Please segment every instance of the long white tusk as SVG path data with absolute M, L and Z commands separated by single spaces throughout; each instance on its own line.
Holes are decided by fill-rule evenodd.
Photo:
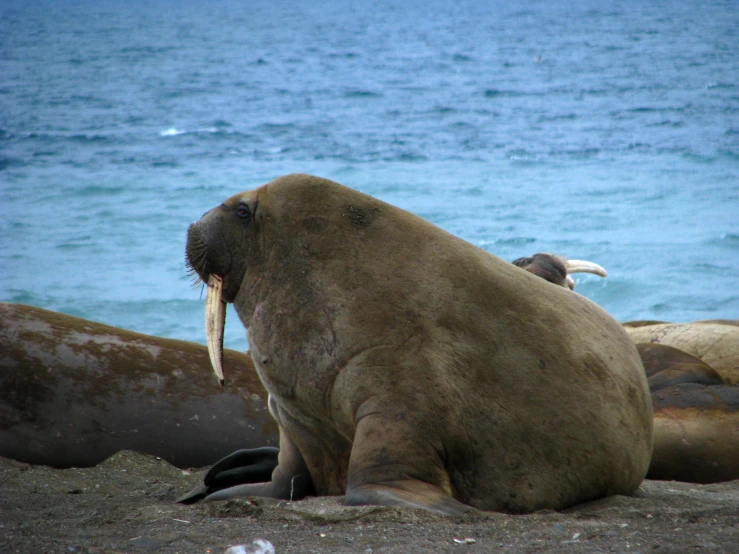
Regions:
M 589 273 L 601 276 L 602 277 L 607 277 L 607 271 L 601 266 L 593 262 L 582 260 L 567 260 L 566 267 L 568 273 Z
M 206 326 L 207 343 L 209 355 L 212 366 L 221 386 L 224 384 L 224 377 L 222 365 L 223 355 L 223 345 L 226 311 L 226 304 L 222 298 L 222 287 L 223 281 L 221 277 L 214 275 L 210 275 L 208 282 L 208 288 L 206 298 L 205 320 Z

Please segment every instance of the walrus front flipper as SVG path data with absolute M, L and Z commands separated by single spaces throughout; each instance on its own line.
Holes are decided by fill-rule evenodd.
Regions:
M 233 482 L 241 476 L 255 477 L 261 473 L 266 478 L 270 478 L 265 469 L 271 464 L 274 469 L 271 473 L 271 481 L 259 483 L 251 482 L 217 490 L 205 496 L 204 501 L 222 500 L 242 496 L 256 496 L 290 500 L 297 500 L 315 494 L 313 482 L 304 460 L 298 449 L 281 428 L 280 433 L 280 448 L 265 447 L 256 449 L 239 451 L 218 462 L 225 471 L 223 476 L 214 473 L 211 482 L 215 484 Z M 251 471 L 249 467 L 228 469 L 243 460 L 256 460 Z M 216 465 L 209 473 L 215 472 Z M 209 483 L 207 475 L 205 485 Z M 275 454 L 277 463 L 275 467 Z
M 274 470 L 278 464 L 279 449 L 274 447 L 263 447 L 259 448 L 238 450 L 215 463 L 204 477 L 203 484 L 199 485 L 188 493 L 179 498 L 174 502 L 189 504 L 196 502 L 217 491 L 243 484 L 259 483 L 269 481 Z
M 473 509 L 451 497 L 438 487 L 417 480 L 410 479 L 406 480 L 386 483 L 381 485 L 371 484 L 361 485 L 347 490 L 345 498 L 345 505 L 382 505 L 424 509 L 444 515 L 459 517 Z
M 444 462 L 438 453 L 444 450 L 443 446 L 420 436 L 415 430 L 419 422 L 403 412 L 379 403 L 372 399 L 363 404 L 357 411 L 358 423 L 356 429 L 349 463 L 345 496 L 345 505 L 382 505 L 425 509 L 442 515 L 459 516 L 473 509 L 452 497 L 452 485 Z M 390 427 L 389 422 L 397 423 Z

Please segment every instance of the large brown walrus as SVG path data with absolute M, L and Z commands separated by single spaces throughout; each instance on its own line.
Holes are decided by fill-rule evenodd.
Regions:
M 220 352 L 225 302 L 232 302 L 248 333 L 254 364 L 269 395 L 269 407 L 280 427 L 280 457 L 270 482 L 244 485 L 215 493 L 209 499 L 248 495 L 298 499 L 306 494 L 345 495 L 345 503 L 420 507 L 446 514 L 459 514 L 472 508 L 524 513 L 543 508 L 559 508 L 608 495 L 633 492 L 648 469 L 652 443 L 652 412 L 646 380 L 638 353 L 621 326 L 599 307 L 583 297 L 550 284 L 455 237 L 416 216 L 330 181 L 305 175 L 290 175 L 230 198 L 188 229 L 187 262 L 208 285 L 207 318 L 215 372 L 223 380 Z
M 207 372 L 210 364 L 206 347 L 190 342 L 153 337 L 30 306 L 0 303 L 0 456 L 60 468 L 93 466 L 120 450 L 131 449 L 158 456 L 179 467 L 198 467 L 210 464 L 239 447 L 276 445 L 277 428 L 267 410 L 263 389 L 248 355 L 228 350 L 224 352 L 226 364 L 234 368 L 233 377 L 224 388 L 214 388 Z M 259 463 L 252 463 L 244 475 L 253 479 L 260 474 Z

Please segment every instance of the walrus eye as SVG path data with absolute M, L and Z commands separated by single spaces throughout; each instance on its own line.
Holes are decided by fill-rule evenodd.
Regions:
M 247 204 L 243 203 L 240 203 L 234 212 L 241 218 L 248 221 L 251 216 L 251 212 Z

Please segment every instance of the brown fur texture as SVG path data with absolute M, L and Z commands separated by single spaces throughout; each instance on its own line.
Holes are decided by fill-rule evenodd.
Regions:
M 347 504 L 387 504 L 420 507 L 455 515 L 471 507 L 522 513 L 544 508 L 560 508 L 612 494 L 626 494 L 636 489 L 647 471 L 652 445 L 652 412 L 646 380 L 637 352 L 621 326 L 599 307 L 579 295 L 551 285 L 406 212 L 330 181 L 305 175 L 289 175 L 253 191 L 237 194 L 204 216 L 188 230 L 188 261 L 206 282 L 210 274 L 223 276 L 224 300 L 232 302 L 249 332 L 250 347 L 257 371 L 271 397 L 270 408 L 281 428 L 280 463 L 270 484 L 246 485 L 231 493 L 284 497 L 288 480 L 307 470 L 317 495 L 346 495 Z
M 239 447 L 276 445 L 277 428 L 267 409 L 263 390 L 248 355 L 227 350 L 224 359 L 234 373 L 226 388 L 212 387 L 208 354 L 204 346 L 188 342 L 149 336 L 30 306 L 0 302 L 0 456 L 61 468 L 93 466 L 121 450 L 134 450 L 158 456 L 179 467 L 197 467 L 211 464 Z

